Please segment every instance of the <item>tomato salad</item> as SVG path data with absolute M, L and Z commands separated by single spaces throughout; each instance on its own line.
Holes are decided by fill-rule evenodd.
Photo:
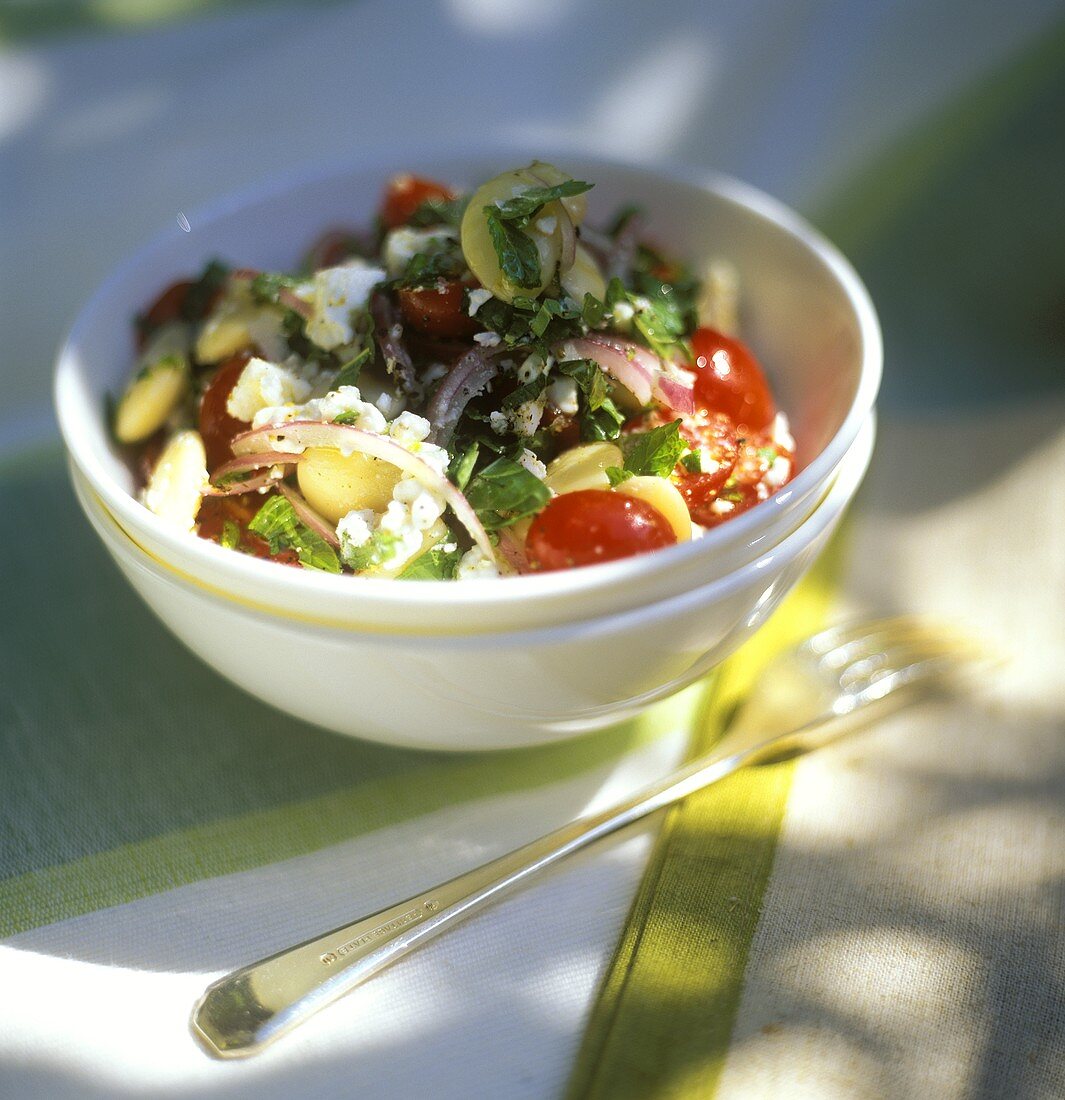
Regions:
M 648 241 L 638 209 L 623 209 L 603 228 L 585 224 L 588 184 L 550 165 L 537 162 L 491 179 L 467 196 L 435 181 L 403 175 L 389 181 L 371 230 L 334 229 L 320 237 L 294 274 L 234 268 L 213 260 L 198 278 L 173 283 L 136 321 L 139 365 L 113 416 L 113 434 L 131 458 L 142 502 L 163 519 L 234 550 L 304 568 L 401 579 L 465 579 L 571 568 L 640 554 L 691 539 L 756 505 L 790 480 L 795 445 L 754 354 L 737 336 L 737 279 L 727 262 L 715 261 L 698 274 Z

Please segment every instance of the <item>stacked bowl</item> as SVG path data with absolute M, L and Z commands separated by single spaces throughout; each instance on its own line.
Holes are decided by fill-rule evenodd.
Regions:
M 127 468 L 109 437 L 106 395 L 121 391 L 130 368 L 129 321 L 158 288 L 217 257 L 267 270 L 290 268 L 307 244 L 329 225 L 370 223 L 384 179 L 400 170 L 469 185 L 545 151 L 496 147 L 486 152 L 390 154 L 285 180 L 218 204 L 155 240 L 113 275 L 83 309 L 59 357 L 54 393 L 77 496 L 96 531 L 131 584 L 174 633 L 217 671 L 269 704 L 338 732 L 404 746 L 462 750 L 513 747 L 561 739 L 617 722 L 688 685 L 723 659 L 762 624 L 821 551 L 857 489 L 870 460 L 881 355 L 879 328 L 868 295 L 845 259 L 798 216 L 768 197 L 733 180 L 692 169 L 632 166 L 558 152 L 549 156 L 576 177 L 595 181 L 593 210 L 602 216 L 633 202 L 646 209 L 654 240 L 695 262 L 712 257 L 727 258 L 740 273 L 744 339 L 757 351 L 798 444 L 796 477 L 769 499 L 694 541 L 621 561 L 555 573 L 457 582 L 396 582 L 295 570 L 230 551 L 173 529 L 137 502 Z

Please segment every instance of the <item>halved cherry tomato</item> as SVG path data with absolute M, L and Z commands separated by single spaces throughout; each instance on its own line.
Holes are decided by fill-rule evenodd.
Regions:
M 768 428 L 776 413 L 775 404 L 760 366 L 750 349 L 741 342 L 709 328 L 700 328 L 692 336 L 692 345 L 695 357 L 695 396 L 697 407 L 705 411 L 727 414 L 739 429 L 754 433 Z
M 381 218 L 386 227 L 395 228 L 406 223 L 423 203 L 433 199 L 445 201 L 454 198 L 454 193 L 444 185 L 428 179 L 403 174 L 394 177 L 389 181 L 382 201 Z
M 397 294 L 400 309 L 406 323 L 421 332 L 436 336 L 455 337 L 470 335 L 480 330 L 480 325 L 466 313 L 463 307 L 464 286 L 461 282 L 440 280 L 437 284 L 423 288 L 399 288 Z
M 536 570 L 554 570 L 605 562 L 643 553 L 676 543 L 678 537 L 667 519 L 655 508 L 643 500 L 604 490 L 590 489 L 560 495 L 551 500 L 532 522 L 527 536 L 526 549 L 531 567 Z
M 248 525 L 266 501 L 269 496 L 253 492 L 244 495 L 224 497 L 204 497 L 197 517 L 199 536 L 220 543 L 227 522 L 235 523 L 240 532 L 240 549 L 258 557 L 294 565 L 299 563 L 298 555 L 294 550 L 286 549 L 271 555 L 268 542 L 248 531 Z
M 683 418 L 681 433 L 693 447 L 701 451 L 700 458 L 705 470 L 691 472 L 682 464 L 678 464 L 672 478 L 685 499 L 690 515 L 695 522 L 704 526 L 709 526 L 707 517 L 714 514 L 708 510 L 734 471 L 739 451 L 735 430 L 729 417 L 723 414 L 710 414 L 700 411 L 695 416 Z
M 731 475 L 716 495 L 716 507 L 710 501 L 697 515 L 692 511 L 692 518 L 706 527 L 713 527 L 744 512 L 769 497 L 780 486 L 770 486 L 766 481 L 766 475 L 779 455 L 793 462 L 793 455 L 774 442 L 770 432 L 760 432 L 740 441 L 737 459 Z
M 227 409 L 228 398 L 251 356 L 248 352 L 241 352 L 224 361 L 219 368 L 204 393 L 200 408 L 199 426 L 206 450 L 208 470 L 212 472 L 234 456 L 229 445 L 235 436 L 250 428 L 249 424 L 229 415 Z

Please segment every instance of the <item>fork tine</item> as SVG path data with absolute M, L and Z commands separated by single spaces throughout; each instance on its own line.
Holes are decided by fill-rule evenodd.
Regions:
M 950 651 L 960 658 L 977 659 L 989 656 L 984 648 L 954 628 L 914 616 L 904 616 L 871 622 L 850 622 L 831 627 L 810 638 L 803 647 L 822 667 L 842 671 L 862 661 L 875 659 L 889 649 L 907 646 L 922 652 Z
M 850 692 L 863 690 L 873 684 L 892 677 L 899 677 L 899 684 L 908 682 L 911 677 L 938 669 L 944 671 L 949 667 L 971 664 L 975 656 L 975 650 L 957 644 L 945 637 L 930 636 L 924 639 L 908 641 L 883 648 L 874 653 L 862 656 L 838 669 L 839 686 L 842 690 Z

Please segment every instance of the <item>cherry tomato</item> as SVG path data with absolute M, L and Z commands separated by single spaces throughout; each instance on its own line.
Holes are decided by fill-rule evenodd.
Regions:
M 697 406 L 705 411 L 727 414 L 738 427 L 753 433 L 768 428 L 776 413 L 775 404 L 761 369 L 755 357 L 743 343 L 709 328 L 700 328 L 692 336 L 692 345 L 695 357 L 695 395 Z
M 284 564 L 299 564 L 298 554 L 293 550 L 287 549 L 271 555 L 268 542 L 248 531 L 248 525 L 269 497 L 255 492 L 242 495 L 225 497 L 204 497 L 197 517 L 199 536 L 217 542 L 221 541 L 227 522 L 236 524 L 240 532 L 240 548 L 255 556 L 280 562 Z
M 199 426 L 206 450 L 208 470 L 212 472 L 227 461 L 234 457 L 230 445 L 235 436 L 249 429 L 250 425 L 229 415 L 226 407 L 229 397 L 245 366 L 251 357 L 248 352 L 240 352 L 222 363 L 204 393 L 200 408 Z
M 709 526 L 710 508 L 719 493 L 732 474 L 738 458 L 739 450 L 735 431 L 731 420 L 723 414 L 708 414 L 701 411 L 683 420 L 681 433 L 693 447 L 700 450 L 700 460 L 705 469 L 693 471 L 678 463 L 672 479 L 685 499 L 692 520 L 704 526 Z
M 395 228 L 406 223 L 422 204 L 430 200 L 448 201 L 454 197 L 453 192 L 444 185 L 427 179 L 404 174 L 393 177 L 388 184 L 382 201 L 381 218 L 387 228 Z
M 706 527 L 714 527 L 740 514 L 769 497 L 780 485 L 769 485 L 767 474 L 779 455 L 793 464 L 793 454 L 774 442 L 769 432 L 761 432 L 740 441 L 736 463 L 729 478 L 720 488 L 715 498 L 718 503 L 710 501 L 697 513 L 691 512 L 694 520 Z
M 464 286 L 460 281 L 440 281 L 435 285 L 423 288 L 399 288 L 397 292 L 400 309 L 406 323 L 421 332 L 435 336 L 456 337 L 472 334 L 480 330 L 480 325 L 466 313 L 463 302 Z
M 536 570 L 555 570 L 604 562 L 639 554 L 676 543 L 676 534 L 666 518 L 656 509 L 642 500 L 606 490 L 588 489 L 561 495 L 551 500 L 532 522 L 527 536 L 526 549 L 531 567 Z

